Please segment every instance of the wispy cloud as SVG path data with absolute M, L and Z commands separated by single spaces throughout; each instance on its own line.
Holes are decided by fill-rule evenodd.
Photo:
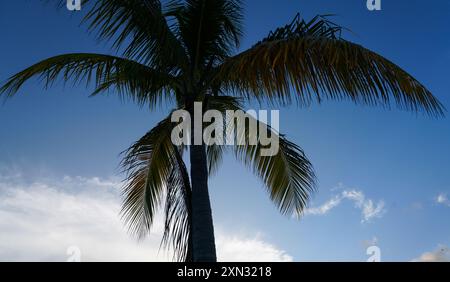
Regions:
M 444 245 L 440 245 L 434 250 L 430 252 L 426 252 L 417 258 L 411 261 L 416 262 L 450 262 L 450 248 Z
M 336 196 L 331 199 L 327 201 L 323 204 L 319 206 L 315 207 L 307 208 L 304 213 L 306 214 L 304 215 L 324 215 L 326 214 L 334 208 L 338 206 L 341 202 L 342 201 L 342 197 L 339 195 L 340 196 Z
M 450 207 L 450 201 L 447 196 L 447 194 L 442 193 L 438 195 L 435 199 L 435 200 L 437 204 L 444 205 Z
M 77 177 L 53 177 L 30 180 L 24 178 L 22 173 L 6 175 L 0 172 L 0 231 L 0 261 L 64 261 L 68 259 L 66 252 L 69 246 L 77 246 L 81 251 L 81 261 L 166 261 L 171 259 L 171 254 L 160 250 L 160 241 L 163 230 L 163 222 L 161 218 L 154 223 L 153 232 L 147 239 L 139 243 L 129 237 L 119 217 L 120 203 L 119 182 L 113 178 L 108 179 Z M 218 231 L 217 235 L 218 257 L 221 261 L 291 261 L 294 259 L 284 251 L 263 239 L 262 235 L 250 236 Z
M 376 205 L 372 199 L 368 199 L 362 191 L 353 189 L 351 190 L 344 190 L 339 194 L 334 196 L 323 204 L 319 206 L 307 208 L 304 213 L 306 215 L 324 215 L 328 213 L 333 209 L 339 206 L 344 200 L 348 200 L 354 203 L 355 208 L 360 209 L 362 218 L 360 222 L 367 222 L 374 218 L 379 218 L 383 216 L 386 211 L 385 208 L 385 204 L 383 200 L 378 201 Z

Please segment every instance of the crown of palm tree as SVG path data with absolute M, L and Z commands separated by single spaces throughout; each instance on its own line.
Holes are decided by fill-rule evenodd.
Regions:
M 389 60 L 359 45 L 343 39 L 341 27 L 329 21 L 327 16 L 318 16 L 307 22 L 297 15 L 291 23 L 277 29 L 247 50 L 239 52 L 239 45 L 242 35 L 243 6 L 240 0 L 174 0 L 161 2 L 157 0 L 85 0 L 82 8 L 90 7 L 84 19 L 90 30 L 97 32 L 98 39 L 111 42 L 112 46 L 121 56 L 81 53 L 59 55 L 42 61 L 11 77 L 0 90 L 6 98 L 13 96 L 28 79 L 39 76 L 47 87 L 57 80 L 92 83 L 96 86 L 93 96 L 113 90 L 122 97 L 152 109 L 165 100 L 172 101 L 176 109 L 189 109 L 195 101 L 202 101 L 207 109 L 215 109 L 221 111 L 241 109 L 244 101 L 265 101 L 281 105 L 293 103 L 303 106 L 326 100 L 350 100 L 359 104 L 390 106 L 394 105 L 402 109 L 421 111 L 433 116 L 443 116 L 445 109 L 439 102 L 421 83 Z M 141 238 L 149 232 L 158 209 L 164 204 L 165 222 L 164 245 L 174 248 L 176 260 L 192 260 L 192 226 L 191 182 L 183 158 L 185 147 L 172 145 L 170 134 L 174 125 L 167 117 L 124 152 L 123 166 L 127 174 L 123 192 L 124 198 L 122 214 L 131 232 Z M 299 147 L 280 134 L 280 150 L 276 156 L 260 156 L 261 145 L 236 146 L 232 149 L 238 159 L 250 167 L 255 174 L 263 180 L 270 197 L 284 214 L 301 214 L 315 186 L 315 178 L 312 166 Z M 216 171 L 226 147 L 214 145 L 206 148 L 207 166 L 210 174 Z M 278 133 L 267 127 L 272 134 Z

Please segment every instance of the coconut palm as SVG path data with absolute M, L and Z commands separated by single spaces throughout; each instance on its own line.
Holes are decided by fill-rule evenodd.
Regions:
M 239 46 L 242 36 L 242 3 L 238 0 L 174 0 L 161 2 L 157 0 L 99 0 L 93 2 L 88 0 L 83 2 L 83 9 L 90 9 L 84 18 L 90 30 L 96 31 L 99 39 L 108 41 L 119 55 L 79 53 L 60 55 L 46 59 L 11 77 L 1 89 L 3 96 L 10 97 L 17 93 L 23 84 L 32 77 L 41 77 L 47 87 L 57 80 L 92 83 L 96 86 L 93 97 L 112 90 L 121 97 L 153 110 L 164 101 L 169 101 L 173 110 L 184 109 L 192 114 L 194 102 L 202 102 L 204 111 L 214 109 L 224 112 L 228 109 L 243 109 L 243 104 L 250 101 L 263 102 L 282 106 L 289 104 L 304 106 L 327 100 L 350 100 L 357 104 L 392 106 L 436 116 L 442 116 L 445 110 L 438 100 L 417 80 L 389 60 L 359 45 L 343 39 L 341 27 L 329 21 L 327 17 L 318 16 L 306 22 L 298 14 L 292 22 L 275 30 L 246 50 L 239 52 Z M 263 146 L 249 144 L 231 147 L 199 145 L 174 146 L 169 135 L 174 127 L 169 115 L 124 152 L 123 166 L 127 176 L 124 182 L 122 215 L 131 233 L 141 238 L 148 234 L 159 208 L 164 208 L 165 222 L 164 245 L 174 250 L 174 259 L 190 261 L 216 261 L 213 224 L 208 188 L 208 176 L 217 170 L 223 154 L 229 149 L 263 181 L 271 199 L 284 215 L 301 215 L 315 186 L 315 179 L 312 167 L 300 147 L 287 140 L 285 136 L 266 126 L 270 134 L 279 134 L 281 150 L 274 156 L 262 156 L 260 152 Z M 189 150 L 190 172 L 186 167 L 183 154 Z

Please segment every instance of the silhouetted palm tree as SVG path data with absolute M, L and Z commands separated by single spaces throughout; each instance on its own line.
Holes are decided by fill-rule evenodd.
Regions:
M 59 78 L 65 81 L 93 81 L 96 87 L 93 96 L 114 88 L 120 96 L 152 109 L 165 100 L 173 101 L 176 109 L 184 109 L 192 113 L 194 101 L 202 101 L 205 109 L 216 109 L 222 111 L 241 108 L 241 101 L 265 101 L 279 105 L 294 103 L 305 106 L 325 100 L 350 100 L 358 104 L 395 106 L 412 111 L 423 111 L 431 115 L 444 115 L 444 108 L 423 85 L 395 64 L 360 45 L 344 40 L 341 36 L 341 28 L 320 15 L 307 22 L 298 16 L 289 24 L 274 31 L 247 50 L 237 53 L 242 34 L 242 3 L 238 0 L 177 0 L 161 2 L 156 0 L 99 0 L 91 3 L 84 2 L 83 9 L 90 8 L 84 19 L 89 25 L 89 29 L 97 31 L 99 40 L 112 40 L 113 48 L 119 50 L 123 56 L 79 53 L 61 55 L 44 60 L 13 76 L 0 91 L 8 97 L 13 96 L 26 80 L 36 76 L 42 77 L 47 87 Z M 125 152 L 123 166 L 128 173 L 123 192 L 124 196 L 122 214 L 132 233 L 142 237 L 150 231 L 157 209 L 165 202 L 165 230 L 163 242 L 175 249 L 175 258 L 179 260 L 216 261 L 216 255 L 212 217 L 208 190 L 208 177 L 217 167 L 226 148 L 219 146 L 192 145 L 188 148 L 174 146 L 170 137 L 174 125 L 168 116 Z M 260 156 L 261 145 L 250 145 L 233 147 L 236 156 L 253 170 L 264 182 L 270 197 L 283 214 L 301 214 L 314 188 L 315 179 L 312 167 L 301 149 L 280 134 L 280 150 L 276 156 Z M 190 152 L 190 176 L 181 155 L 187 148 Z

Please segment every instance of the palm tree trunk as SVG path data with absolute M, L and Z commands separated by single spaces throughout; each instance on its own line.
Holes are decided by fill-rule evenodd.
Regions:
M 192 228 L 193 258 L 194 262 L 216 262 L 216 253 L 212 215 L 208 187 L 208 178 L 207 163 L 205 145 L 193 145 L 193 142 L 190 147 L 191 178 L 192 186 Z

